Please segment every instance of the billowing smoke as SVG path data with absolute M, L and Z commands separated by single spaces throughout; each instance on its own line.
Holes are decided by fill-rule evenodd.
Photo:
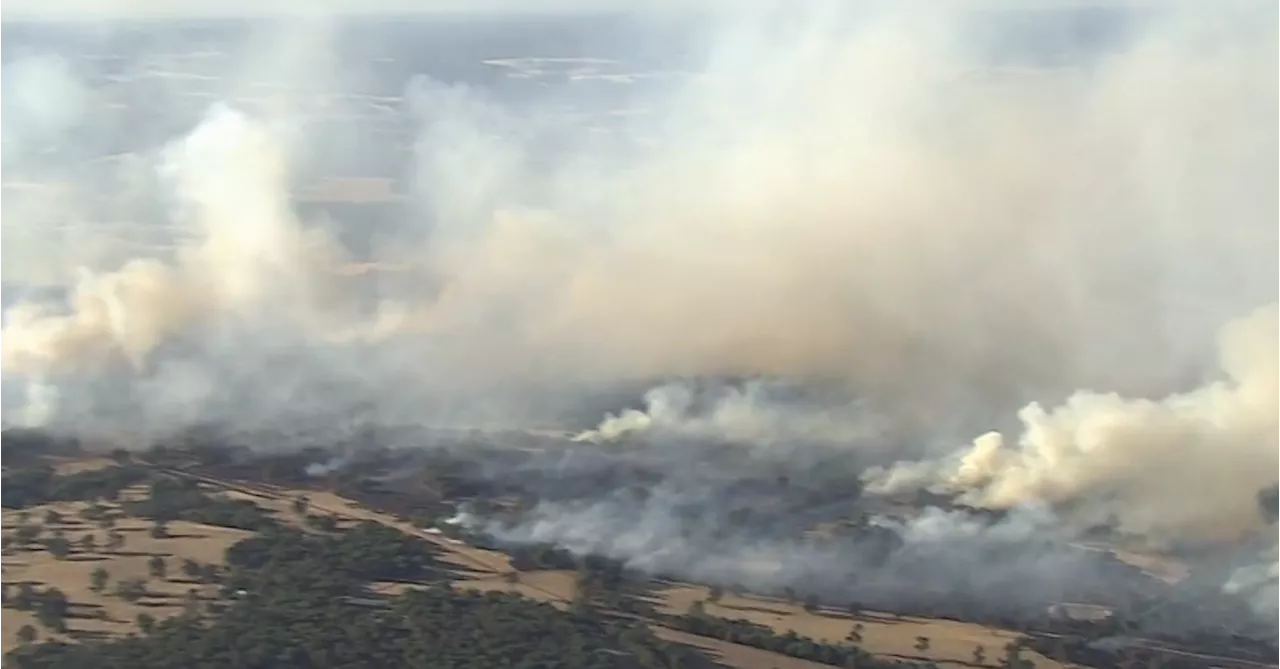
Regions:
M 559 135 L 551 165 L 537 148 L 556 118 L 549 102 L 519 112 L 464 88 L 417 85 L 411 97 L 426 130 L 416 149 L 422 199 L 425 248 L 397 246 L 394 259 L 428 268 L 431 277 L 382 296 L 387 305 L 371 329 L 405 352 L 394 361 L 364 362 L 363 375 L 417 374 L 419 389 L 462 377 L 461 386 L 534 385 L 543 389 L 677 376 L 733 375 L 835 380 L 880 411 L 933 422 L 1089 387 L 1148 392 L 1182 382 L 1204 364 L 1199 353 L 1220 323 L 1273 298 L 1275 165 L 1264 147 L 1274 144 L 1270 51 L 1275 35 L 1244 11 L 1200 27 L 1198 14 L 1171 10 L 1143 18 L 1119 50 L 1084 54 L 1068 67 L 1003 70 L 978 57 L 1009 35 L 980 33 L 973 12 L 943 9 L 860 12 L 854 21 L 825 6 L 756 32 L 733 21 L 729 39 L 710 32 L 705 64 L 652 93 L 647 119 L 623 128 L 647 143 Z M 296 152 L 309 143 L 244 118 L 254 148 L 214 148 L 232 140 L 215 117 L 180 145 L 215 154 L 207 166 L 180 170 L 179 195 L 196 205 L 206 239 L 198 264 L 220 280 L 153 281 L 156 258 L 144 256 L 80 285 L 71 306 L 74 337 L 44 305 L 22 305 L 6 327 L 6 355 L 64 367 L 59 351 L 115 350 L 138 359 L 172 338 L 167 317 L 149 314 L 155 301 L 201 314 L 198 334 L 238 313 L 264 272 L 288 274 L 284 285 L 308 286 L 319 264 L 298 260 L 307 235 L 287 206 L 288 154 L 253 165 L 255 151 Z M 247 329 L 294 332 L 296 309 L 268 309 L 240 322 Z M 120 296 L 106 301 L 134 333 L 102 324 L 103 282 Z M 313 354 L 328 360 L 348 353 L 317 349 Z M 302 80 L 344 81 L 319 71 Z M 291 302 L 271 278 L 278 305 Z M 224 249 L 243 242 L 256 250 L 228 253 Z
M 40 415 L 82 426 L 113 426 L 140 435 L 189 426 L 201 421 L 217 382 L 211 356 L 229 341 L 239 345 L 251 337 L 259 340 L 285 329 L 305 334 L 303 340 L 330 335 L 343 324 L 326 291 L 323 269 L 333 263 L 336 254 L 325 238 L 305 230 L 292 215 L 287 195 L 285 158 L 260 125 L 231 109 L 219 107 L 189 137 L 169 148 L 164 162 L 183 207 L 174 214 L 183 239 L 165 256 L 131 259 L 118 269 L 100 272 L 81 267 L 65 307 L 24 301 L 6 311 L 3 344 L 3 368 L 7 379 L 27 377 L 39 390 Z M 107 396 L 137 393 L 147 406 L 140 427 L 128 426 L 140 416 L 120 403 L 102 404 Z M 166 347 L 196 354 L 195 361 L 181 353 L 166 361 L 155 356 Z M 261 330 L 262 319 L 269 319 L 272 330 Z
M 644 410 L 628 409 L 609 415 L 595 428 L 574 435 L 576 441 L 600 443 L 642 433 L 654 433 L 694 440 L 721 441 L 782 449 L 800 444 L 823 443 L 845 448 L 861 445 L 871 449 L 881 435 L 877 428 L 875 415 L 844 402 L 822 402 L 820 398 L 784 383 L 753 380 L 743 384 L 702 390 L 687 383 L 673 383 L 650 389 L 644 396 Z
M 792 540 L 755 524 L 734 524 L 724 517 L 683 515 L 681 506 L 700 502 L 696 491 L 673 487 L 657 489 L 647 502 L 638 504 L 623 497 L 584 506 L 550 504 L 534 509 L 521 525 L 484 524 L 477 518 L 465 515 L 463 521 L 506 542 L 558 545 L 581 555 L 601 555 L 620 560 L 631 569 L 778 594 L 788 589 L 821 596 L 827 602 L 858 601 L 871 605 L 901 604 L 926 592 L 951 593 L 963 582 L 974 596 L 994 601 L 997 583 L 1032 580 L 1011 575 L 1014 570 L 1046 575 L 1037 581 L 1042 590 L 1022 597 L 1004 596 L 1003 610 L 1027 613 L 1033 602 L 1068 596 L 1069 584 L 1090 567 L 1078 556 L 1046 546 L 1036 551 L 1026 551 L 1021 544 L 1034 532 L 1052 533 L 1051 518 L 1027 512 L 993 525 L 969 518 L 965 514 L 934 509 L 911 521 L 881 519 L 857 533 L 825 539 Z M 1013 559 L 991 560 L 1005 548 Z
M 1043 28 L 1081 20 L 1073 11 L 926 3 L 821 3 L 701 15 L 681 32 L 683 59 L 643 47 L 640 29 L 590 37 L 599 57 L 577 60 L 471 45 L 466 54 L 494 85 L 458 81 L 460 50 L 400 75 L 393 93 L 361 91 L 375 68 L 369 44 L 462 45 L 455 26 L 397 39 L 389 28 L 341 58 L 342 29 L 308 23 L 289 39 L 246 40 L 236 61 L 200 75 L 228 81 L 200 95 L 161 86 L 141 92 L 123 121 L 111 85 L 40 59 L 54 75 L 7 78 L 22 123 L 5 122 L 5 174 L 62 183 L 14 201 L 6 180 L 5 259 L 29 257 L 4 274 L 4 419 L 68 431 L 128 431 L 141 444 L 193 425 L 215 424 L 262 449 L 349 441 L 369 426 L 568 427 L 597 458 L 646 466 L 646 478 L 538 505 L 523 521 L 489 528 L 511 541 L 549 541 L 687 575 L 732 578 L 775 589 L 797 581 L 830 588 L 865 566 L 859 597 L 907 597 L 925 576 L 941 580 L 997 564 L 1053 595 L 1090 568 L 1057 551 L 1098 524 L 1148 544 L 1237 538 L 1264 527 L 1255 496 L 1277 480 L 1277 94 L 1275 6 L 1248 2 L 1105 8 L 1088 36 Z M 796 489 L 821 499 L 826 521 L 850 511 L 864 466 L 871 491 L 931 490 L 1004 516 L 933 509 L 918 518 L 873 514 L 869 527 L 893 529 L 901 547 L 857 537 L 806 543 L 788 533 L 816 512 L 794 505 Z M 386 234 L 326 222 L 294 201 L 325 170 L 347 177 L 387 165 L 412 188 Z M 131 162 L 81 169 L 25 147 L 99 145 L 128 125 L 150 131 Z M 348 105 L 390 127 L 413 126 L 414 136 L 371 158 L 327 110 Z M 568 476 L 584 461 L 547 459 L 521 475 Z M 118 189 L 119 173 L 155 166 L 154 188 Z M 736 527 L 735 513 L 769 498 L 776 518 Z M 1227 588 L 1248 595 L 1275 584 L 1246 570 Z M 162 115 L 167 106 L 201 109 L 182 123 Z M 265 41 L 287 45 L 255 68 Z M 975 594 L 1008 589 L 975 575 Z M 1221 333 L 1221 375 L 1213 373 L 1213 337 Z M 600 403 L 646 385 L 647 396 Z M 512 100 L 491 89 L 516 86 Z
M 172 263 L 156 258 L 138 258 L 113 271 L 99 274 L 85 269 L 72 289 L 67 313 L 58 313 L 41 304 L 21 303 L 6 313 L 3 360 L 6 373 L 33 374 L 75 371 L 87 365 L 112 365 L 114 356 L 139 369 L 159 346 L 191 330 L 208 327 L 239 318 L 259 318 L 266 309 L 282 320 L 314 302 L 312 279 L 330 258 L 324 257 L 323 240 L 311 240 L 289 211 L 284 158 L 262 130 L 242 115 L 227 108 L 216 108 L 199 128 L 174 149 L 170 162 L 179 192 L 190 209 L 181 219 L 192 228 L 192 241 L 174 248 Z
M 891 493 L 924 486 L 941 493 L 958 494 L 963 502 L 981 507 L 1008 509 L 1035 502 L 1069 508 L 1093 524 L 1112 519 L 1119 531 L 1171 539 L 1228 538 L 1263 527 L 1267 520 L 1258 510 L 1259 491 L 1275 482 L 1280 465 L 1277 379 L 1280 374 L 1280 317 L 1274 304 L 1228 325 L 1221 334 L 1220 355 L 1224 379 L 1195 390 L 1155 401 L 1082 391 L 1051 411 L 1033 403 L 1019 413 L 1024 429 L 1012 444 L 995 431 L 977 438 L 971 448 L 943 460 L 901 464 L 868 473 L 872 492 Z

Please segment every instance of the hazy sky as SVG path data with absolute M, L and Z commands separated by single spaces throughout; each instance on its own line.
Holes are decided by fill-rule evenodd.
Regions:
M 758 0 L 550 0 L 337 0 L 136 0 L 7 0 L 0 9 L 5 17 L 50 19 L 114 17 L 193 17 L 298 14 L 438 14 L 442 13 L 463 14 L 514 12 L 525 13 L 615 11 L 695 11 L 709 9 L 736 11 L 769 3 Z M 1127 6 L 1145 4 L 1147 0 L 935 0 L 981 7 L 998 6 L 1035 7 L 1088 6 Z

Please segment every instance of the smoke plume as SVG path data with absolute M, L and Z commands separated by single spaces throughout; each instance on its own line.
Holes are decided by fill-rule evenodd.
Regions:
M 1024 428 L 1015 443 L 1006 443 L 1001 433 L 988 433 L 975 440 L 971 448 L 942 461 L 899 464 L 886 470 L 869 472 L 873 491 L 891 493 L 914 487 L 929 487 L 938 492 L 959 494 L 962 501 L 976 506 L 1006 509 L 1030 503 L 1070 505 L 1072 513 L 1090 515 L 1093 523 L 1113 518 L 1120 530 L 1146 536 L 1224 538 L 1262 527 L 1266 520 L 1258 509 L 1258 491 L 1274 483 L 1280 466 L 1277 413 L 1280 334 L 1277 308 L 1273 304 L 1225 327 L 1220 337 L 1220 358 L 1225 379 L 1190 392 L 1154 401 L 1081 391 L 1072 395 L 1065 404 L 1049 411 L 1033 403 L 1018 413 Z
M 1121 50 L 1069 67 L 1003 71 L 977 59 L 995 38 L 978 36 L 964 12 L 903 10 L 838 21 L 839 13 L 713 41 L 702 72 L 655 92 L 649 118 L 628 129 L 649 143 L 624 151 L 610 141 L 569 140 L 549 173 L 532 163 L 533 137 L 550 123 L 551 111 L 535 105 L 524 122 L 482 94 L 452 87 L 452 96 L 416 95 L 425 131 L 416 156 L 430 229 L 425 248 L 398 253 L 440 277 L 438 290 L 420 284 L 390 295 L 371 330 L 413 350 L 425 388 L 446 372 L 484 385 L 594 383 L 682 376 L 731 375 L 836 380 L 883 412 L 927 416 L 1008 406 L 1085 387 L 1149 390 L 1183 382 L 1218 324 L 1272 298 L 1275 166 L 1261 146 L 1274 145 L 1275 90 L 1268 82 L 1274 34 L 1232 13 L 1204 28 L 1176 10 L 1146 18 Z M 247 329 L 301 331 L 294 309 L 264 309 L 246 320 L 245 301 L 260 300 L 266 275 L 278 305 L 321 280 L 307 232 L 287 206 L 288 156 L 250 157 L 303 144 L 249 118 L 237 121 L 259 137 L 234 150 L 217 114 L 181 142 L 184 151 L 211 153 L 207 166 L 182 168 L 177 193 L 195 208 L 203 245 L 164 270 L 144 256 L 79 280 L 66 317 L 41 304 L 19 306 L 6 327 L 6 357 L 20 373 L 57 369 L 93 351 L 145 358 L 179 331 L 199 339 L 210 324 L 236 319 Z M 321 358 L 348 355 L 317 347 Z M 306 80 L 343 80 L 320 72 Z
M 1049 596 L 1087 578 L 1091 563 L 1054 552 L 1100 523 L 1148 544 L 1229 539 L 1264 531 L 1255 496 L 1277 482 L 1277 21 L 1271 2 L 1117 4 L 1092 9 L 913 2 L 725 8 L 688 17 L 627 15 L 624 30 L 591 22 L 575 54 L 544 43 L 516 44 L 502 26 L 475 44 L 454 22 L 403 35 L 385 23 L 350 41 L 341 20 L 271 24 L 229 46 L 227 59 L 181 72 L 155 53 L 109 76 L 56 54 L 5 64 L 5 192 L 4 419 L 71 433 L 122 433 L 141 445 L 192 426 L 214 424 L 259 449 L 352 441 L 371 426 L 563 428 L 577 433 L 580 458 L 538 460 L 519 475 L 566 478 L 601 461 L 646 467 L 644 477 L 538 505 L 523 522 L 478 524 L 511 541 L 550 541 L 688 575 L 835 588 L 866 566 L 860 597 L 913 597 L 922 578 L 957 579 L 971 567 L 977 593 L 1008 593 L 981 568 L 998 564 Z M 934 509 L 915 519 L 871 514 L 905 543 L 881 550 L 861 536 L 828 544 L 797 540 L 795 526 L 850 515 L 862 480 L 876 493 L 929 489 L 1004 516 Z M 396 174 L 403 198 L 313 192 L 318 178 L 363 176 L 376 169 Z M 400 208 L 384 226 L 365 211 L 337 224 L 311 206 L 323 199 L 394 201 Z M 733 533 L 734 513 L 768 498 L 777 517 Z M 377 146 L 353 118 L 409 135 Z M 1275 583 L 1243 571 L 1230 587 L 1248 596 Z M 380 68 L 411 53 L 424 58 L 378 80 Z M 205 78 L 218 84 L 194 93 L 179 82 Z

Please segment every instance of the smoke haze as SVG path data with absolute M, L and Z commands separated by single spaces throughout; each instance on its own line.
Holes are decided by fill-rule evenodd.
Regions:
M 1275 7 L 1262 3 L 1114 6 L 1106 39 L 1056 38 L 1069 48 L 1052 51 L 1025 15 L 958 3 L 822 4 L 702 14 L 680 33 L 681 67 L 608 72 L 612 59 L 562 61 L 533 54 L 485 53 L 516 82 L 561 72 L 569 82 L 605 79 L 631 91 L 611 133 L 594 121 L 565 126 L 573 86 L 509 101 L 485 87 L 421 72 L 379 103 L 414 127 L 401 173 L 409 198 L 391 233 L 359 252 L 293 200 L 327 143 L 344 139 L 316 120 L 321 103 L 356 85 L 368 63 L 341 62 L 335 20 L 307 21 L 244 43 L 192 127 L 156 119 L 155 137 L 101 182 L 77 163 L 124 126 L 93 79 L 54 53 L 5 58 L 4 420 L 75 433 L 125 434 L 139 444 L 210 422 L 266 449 L 342 441 L 369 425 L 560 427 L 577 432 L 578 446 L 656 464 L 662 475 L 642 502 L 612 490 L 539 506 L 517 525 L 474 522 L 511 541 L 546 541 L 626 559 L 644 568 L 779 587 L 800 582 L 831 589 L 863 564 L 858 542 L 828 546 L 732 532 L 720 490 L 680 471 L 739 448 L 740 466 L 813 477 L 816 463 L 839 461 L 874 494 L 932 490 L 971 506 L 1009 512 L 995 524 L 936 508 L 915 519 L 878 518 L 905 539 L 895 566 L 862 592 L 901 594 L 945 554 L 955 574 L 978 574 L 989 546 L 1015 536 L 1071 541 L 1099 523 L 1154 546 L 1271 533 L 1262 570 L 1243 572 L 1230 588 L 1275 591 L 1274 536 L 1257 509 L 1256 492 L 1277 482 L 1277 91 Z M 1047 548 L 999 563 L 1050 590 L 1070 581 L 1070 561 Z M 146 94 L 143 110 L 195 104 L 162 86 Z M 692 523 L 676 510 L 691 495 L 712 512 Z M 149 221 L 103 220 L 102 200 Z M 1031 43 L 1033 55 L 1010 66 L 997 56 Z M 121 235 L 140 226 L 149 244 L 128 246 Z

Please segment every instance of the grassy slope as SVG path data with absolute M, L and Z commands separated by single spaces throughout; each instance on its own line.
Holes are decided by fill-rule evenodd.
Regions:
M 181 613 L 184 593 L 195 586 L 206 599 L 214 596 L 216 587 L 177 582 L 181 558 L 220 563 L 226 548 L 250 532 L 183 522 L 170 523 L 171 538 L 151 539 L 148 522 L 127 517 L 116 526 L 126 535 L 126 546 L 119 554 L 73 554 L 69 560 L 57 561 L 45 551 L 26 551 L 4 557 L 5 583 L 31 582 L 41 587 L 55 585 L 66 593 L 76 614 L 90 615 L 99 608 L 106 611 L 107 619 L 77 618 L 69 621 L 73 635 L 112 635 L 136 632 L 136 616 L 144 611 L 159 619 Z M 769 598 L 727 595 L 719 603 L 705 603 L 707 613 L 728 618 L 744 618 L 783 632 L 790 630 L 819 640 L 842 641 L 856 622 L 863 624 L 864 647 L 873 653 L 905 659 L 926 658 L 954 666 L 967 666 L 976 645 L 985 645 L 991 667 L 1004 645 L 1017 636 L 1011 633 L 960 622 L 894 617 L 868 613 L 856 621 L 841 612 L 805 612 L 801 607 Z M 572 600 L 575 586 L 573 573 L 553 570 L 521 573 L 518 584 L 507 583 L 501 576 L 510 570 L 510 560 L 504 553 L 457 544 L 439 536 L 424 535 L 411 524 L 326 492 L 292 490 L 263 486 L 229 485 L 206 478 L 203 483 L 233 498 L 249 499 L 288 523 L 301 526 L 301 517 L 292 510 L 291 500 L 300 493 L 309 497 L 309 512 L 334 515 L 342 526 L 368 519 L 431 540 L 441 548 L 445 558 L 468 575 L 454 585 L 472 589 L 513 591 L 562 606 Z M 704 649 L 728 665 L 743 668 L 805 669 L 822 665 L 756 649 L 655 626 L 659 636 Z M 110 594 L 118 578 L 147 578 L 147 562 L 153 554 L 169 559 L 169 580 L 147 579 L 153 594 L 132 605 Z M 93 533 L 99 545 L 105 543 L 107 533 L 74 517 L 86 503 L 57 503 L 30 509 L 32 518 L 40 520 L 48 508 L 57 509 L 68 521 L 60 526 L 73 544 L 85 533 Z M 660 610 L 682 614 L 695 601 L 706 600 L 706 587 L 673 583 L 657 590 L 653 600 Z M 3 613 L 3 646 L 6 651 L 15 645 L 18 627 L 35 621 L 33 614 L 6 609 Z M 89 591 L 89 574 L 100 565 L 111 573 L 111 584 L 103 595 Z M 97 461 L 81 463 L 61 463 L 58 469 L 81 470 L 105 465 Z M 930 637 L 930 650 L 922 653 L 913 649 L 917 636 Z M 1061 665 L 1039 656 L 1032 656 L 1038 668 L 1055 669 Z M 405 588 L 402 584 L 379 584 L 378 589 L 391 593 Z M 6 526 L 16 525 L 16 512 L 4 512 Z M 49 634 L 37 624 L 43 639 Z

